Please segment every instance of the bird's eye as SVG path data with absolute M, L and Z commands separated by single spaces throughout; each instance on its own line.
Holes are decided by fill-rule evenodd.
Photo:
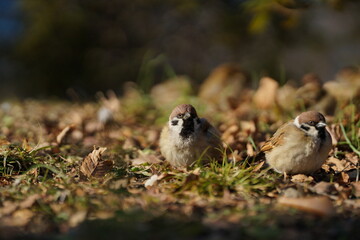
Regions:
M 315 126 L 316 125 L 314 121 L 310 121 L 307 123 L 311 126 Z
M 183 114 L 179 114 L 178 113 L 177 118 L 181 118 L 185 115 Z

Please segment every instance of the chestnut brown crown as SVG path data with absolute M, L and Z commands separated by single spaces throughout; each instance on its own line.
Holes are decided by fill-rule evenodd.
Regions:
M 304 112 L 300 114 L 298 118 L 299 124 L 308 123 L 312 123 L 309 125 L 315 125 L 320 122 L 326 123 L 326 119 L 325 118 L 321 113 L 314 111 L 307 111 L 309 112 Z
M 181 104 L 175 107 L 170 115 L 169 120 L 170 120 L 177 116 L 182 115 L 186 113 L 190 113 L 190 116 L 194 118 L 196 118 L 198 117 L 197 113 L 195 109 L 192 105 L 188 104 Z

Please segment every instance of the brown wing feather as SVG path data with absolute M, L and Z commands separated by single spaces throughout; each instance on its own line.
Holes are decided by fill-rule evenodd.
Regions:
M 206 132 L 210 132 L 209 133 L 220 138 L 220 135 L 218 131 L 204 118 L 200 118 L 201 123 L 202 121 L 202 125 L 201 127 L 202 131 L 206 133 Z
M 281 126 L 274 134 L 271 138 L 267 140 L 261 148 L 260 151 L 264 152 L 272 150 L 273 148 L 282 144 L 283 144 L 284 141 L 285 129 L 290 124 L 292 124 L 292 121 Z
M 207 138 L 210 144 L 215 145 L 220 145 L 221 147 L 221 138 L 220 134 L 217 130 L 217 129 L 212 126 L 205 118 L 202 118 L 200 119 L 202 123 L 201 129 L 205 134 L 209 136 L 208 138 Z
M 204 132 L 208 131 L 208 130 L 211 126 L 211 124 L 204 118 L 200 118 L 201 124 L 201 130 Z

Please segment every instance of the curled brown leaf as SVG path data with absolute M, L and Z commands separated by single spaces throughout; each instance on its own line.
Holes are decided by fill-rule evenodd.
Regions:
M 101 147 L 97 148 L 94 147 L 94 150 L 87 156 L 86 156 L 81 165 L 80 170 L 83 175 L 87 177 L 95 176 L 96 177 L 100 177 L 105 175 L 112 168 L 113 164 L 114 163 L 110 160 L 106 160 L 106 161 L 101 158 L 102 154 L 106 151 L 106 148 Z

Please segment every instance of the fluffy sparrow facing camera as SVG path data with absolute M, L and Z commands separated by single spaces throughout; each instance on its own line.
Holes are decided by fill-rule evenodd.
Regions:
M 162 130 L 160 138 L 160 149 L 162 154 L 171 165 L 175 167 L 186 167 L 192 164 L 202 156 L 207 160 L 218 159 L 222 153 L 221 149 L 222 145 L 219 132 L 204 118 L 199 118 L 195 109 L 192 105 L 186 104 L 183 104 L 176 106 L 170 115 L 168 123 Z
M 326 129 L 326 122 L 325 118 L 321 113 L 314 111 L 309 111 L 302 113 L 293 120 L 281 126 L 269 140 L 262 146 L 261 151 L 265 153 L 267 163 L 276 171 L 285 174 L 309 174 L 321 168 L 322 165 L 327 158 L 332 146 L 331 136 Z

